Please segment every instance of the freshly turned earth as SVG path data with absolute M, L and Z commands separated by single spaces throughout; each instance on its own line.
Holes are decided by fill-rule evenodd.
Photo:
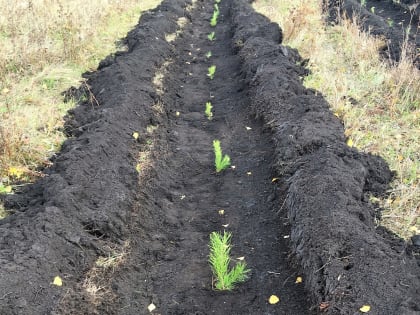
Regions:
M 408 245 L 375 224 L 376 207 L 369 203 L 369 196 L 384 194 L 393 175 L 382 158 L 362 153 L 346 145 L 342 123 L 331 111 L 320 93 L 304 88 L 301 81 L 307 73 L 297 51 L 281 45 L 282 33 L 279 27 L 254 11 L 247 0 L 221 0 L 219 22 L 213 29 L 209 24 L 213 9 L 213 0 L 198 1 L 192 6 L 188 0 L 165 0 L 159 7 L 143 14 L 138 25 L 125 39 L 128 50 L 102 60 L 96 72 L 85 74 L 89 88 L 72 89 L 66 96 L 80 98 L 79 105 L 68 114 L 65 131 L 69 137 L 43 179 L 4 199 L 13 214 L 0 222 L 0 315 L 71 314 L 229 314 L 273 314 L 304 315 L 322 312 L 328 314 L 359 314 L 360 306 L 369 305 L 374 315 L 420 314 L 420 269 Z M 244 257 L 251 271 L 249 279 L 230 292 L 214 291 L 208 259 L 208 242 L 210 232 L 225 230 L 233 233 L 232 259 Z M 234 167 L 215 173 L 212 142 L 220 139 L 224 154 L 230 155 Z M 124 251 L 124 258 L 108 269 L 96 265 L 97 258 L 111 256 Z M 214 118 L 210 121 L 204 116 L 205 104 L 212 101 Z M 207 78 L 207 68 L 213 64 L 217 67 L 214 79 Z M 273 306 L 267 300 L 273 293 L 281 299 Z M 61 276 L 63 286 L 52 285 L 55 276 Z M 164 39 L 176 31 L 179 35 L 171 43 Z M 211 43 L 206 37 L 214 30 L 217 39 Z M 182 29 L 177 22 L 181 17 L 188 21 Z M 295 283 L 298 276 L 303 278 L 303 283 Z M 152 304 L 157 308 L 150 312 L 147 308 Z

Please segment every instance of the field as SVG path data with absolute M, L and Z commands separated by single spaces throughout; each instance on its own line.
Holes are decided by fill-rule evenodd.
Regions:
M 76 63 L 68 56 L 57 64 L 51 61 L 27 68 L 33 61 L 22 61 L 12 70 L 4 68 L 1 102 L 13 102 L 14 108 L 5 107 L 2 129 L 2 183 L 5 218 L 0 221 L 0 314 L 311 314 L 417 314 L 420 310 L 420 290 L 418 231 L 419 181 L 418 177 L 419 77 L 416 61 L 416 32 L 406 38 L 404 49 L 399 49 L 397 30 L 372 37 L 361 31 L 370 20 L 357 21 L 362 7 L 373 21 L 383 14 L 378 1 L 367 1 L 355 8 L 344 3 L 341 12 L 353 17 L 353 23 L 336 14 L 338 7 L 314 1 L 282 1 L 258 0 L 251 5 L 248 0 L 165 0 L 154 9 L 142 13 L 139 23 L 120 42 L 118 52 L 81 61 L 86 52 L 77 48 L 78 71 L 65 81 L 57 72 L 65 62 Z M 40 137 L 48 136 L 47 147 L 31 151 L 44 140 L 23 136 L 38 131 L 41 117 L 53 117 L 40 111 L 46 94 L 53 100 L 54 124 L 41 130 Z M 28 113 L 34 124 L 32 131 L 25 131 L 9 119 Z M 79 21 L 81 26 L 94 19 L 119 22 L 120 11 L 111 19 L 105 15 Z M 39 108 L 25 98 L 24 90 L 40 95 Z M 226 236 L 225 243 L 217 245 L 216 232 Z M 142 9 L 134 6 L 126 11 L 132 17 Z M 65 99 L 70 102 L 60 104 L 65 87 Z M 323 18 L 329 12 L 330 25 Z M 33 84 L 22 88 L 23 80 Z M 231 287 L 228 279 L 237 276 Z M 81 69 L 88 70 L 80 80 Z

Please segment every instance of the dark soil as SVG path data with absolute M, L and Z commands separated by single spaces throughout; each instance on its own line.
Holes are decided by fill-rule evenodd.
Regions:
M 401 60 L 402 47 L 420 70 L 420 5 L 418 0 L 405 0 L 401 1 L 383 0 L 365 0 L 366 5 L 361 6 L 361 1 L 353 0 L 334 0 L 327 2 L 331 19 L 337 22 L 337 11 L 349 17 L 357 16 L 360 19 L 363 29 L 371 34 L 385 39 L 385 43 L 380 53 L 386 58 L 390 60 L 397 61 Z
M 0 314 L 148 314 L 148 304 L 157 305 L 153 314 L 315 314 L 322 302 L 328 314 L 357 314 L 362 304 L 372 305 L 371 314 L 420 314 L 419 267 L 404 242 L 375 227 L 376 209 L 369 202 L 369 194 L 382 195 L 393 175 L 380 157 L 363 154 L 346 146 L 343 127 L 321 95 L 302 86 L 301 78 L 307 73 L 297 52 L 281 45 L 282 34 L 278 26 L 255 12 L 246 0 L 221 0 L 219 24 L 213 29 L 209 24 L 213 1 L 198 1 L 192 11 L 186 10 L 187 0 L 166 0 L 156 9 L 143 14 L 139 24 L 125 39 L 130 51 L 108 57 L 94 73 L 86 74 L 89 87 L 71 91 L 73 96 L 87 94 L 84 101 L 68 115 L 66 129 L 69 138 L 42 180 L 5 199 L 14 214 L 0 222 Z M 208 260 L 208 242 L 210 232 L 225 230 L 233 232 L 233 259 L 244 256 L 251 271 L 249 279 L 231 292 L 214 291 Z M 224 153 L 229 154 L 235 167 L 216 174 L 213 164 L 212 142 L 220 138 Z M 94 267 L 97 258 L 125 248 L 128 241 L 127 254 L 123 262 L 106 271 Z M 187 17 L 188 23 L 173 44 L 166 42 L 165 35 L 176 31 L 178 17 Z M 150 152 L 150 162 L 141 164 L 140 177 L 135 170 L 139 152 Z M 204 115 L 206 101 L 212 101 L 214 118 L 209 121 Z M 100 288 L 95 297 L 86 290 L 87 278 Z M 153 79 L 158 71 L 166 74 L 161 87 L 153 86 Z M 208 66 L 217 65 L 215 77 L 212 81 L 206 76 Z M 64 278 L 62 288 L 51 284 L 56 274 Z M 270 305 L 267 300 L 272 293 L 281 297 L 278 304 Z M 206 34 L 214 30 L 217 41 L 209 42 Z M 136 130 L 141 135 L 136 142 L 132 135 Z M 297 275 L 303 277 L 303 284 L 295 283 Z M 210 49 L 213 57 L 204 56 Z

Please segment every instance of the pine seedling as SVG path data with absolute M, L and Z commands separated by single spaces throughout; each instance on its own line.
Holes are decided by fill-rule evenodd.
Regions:
M 209 33 L 207 37 L 210 41 L 214 41 L 216 39 L 215 36 L 215 32 L 210 32 L 212 33 Z
M 210 21 L 210 25 L 213 27 L 215 27 L 217 24 L 218 13 L 219 12 L 215 11 L 214 10 L 213 15 Z
M 216 70 L 216 66 L 214 65 L 210 66 L 208 69 L 208 73 L 207 75 L 212 81 L 215 75 Z
M 206 102 L 206 105 L 205 114 L 210 121 L 213 117 L 212 109 L 213 107 L 211 103 L 212 102 Z
M 245 262 L 238 262 L 234 267 L 229 270 L 229 266 L 231 263 L 230 253 L 231 247 L 231 240 L 232 234 L 228 232 L 224 231 L 223 234 L 216 232 L 212 232 L 210 235 L 210 242 L 209 246 L 210 250 L 209 260 L 213 274 L 215 278 L 215 288 L 218 290 L 230 290 L 234 289 L 235 285 L 246 280 L 250 271 L 247 267 Z
M 214 150 L 215 156 L 215 162 L 216 172 L 219 172 L 227 168 L 230 164 L 230 157 L 227 155 L 222 156 L 222 151 L 221 147 L 220 142 L 219 140 L 214 140 L 213 143 Z
M 219 8 L 217 4 L 215 4 L 214 7 L 215 8 L 211 19 L 210 21 L 210 25 L 213 27 L 215 27 L 217 25 L 217 21 L 220 13 Z
M 212 56 L 212 52 L 210 51 L 209 51 L 206 53 L 206 57 L 209 58 Z

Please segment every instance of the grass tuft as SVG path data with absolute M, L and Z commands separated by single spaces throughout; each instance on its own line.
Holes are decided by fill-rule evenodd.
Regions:
M 233 290 L 236 284 L 243 282 L 246 280 L 250 271 L 245 262 L 238 262 L 234 267 L 229 270 L 229 267 L 231 263 L 230 253 L 231 247 L 231 240 L 232 234 L 228 232 L 224 231 L 223 234 L 216 232 L 212 232 L 210 235 L 210 253 L 209 260 L 213 274 L 215 278 L 215 288 L 218 290 Z

